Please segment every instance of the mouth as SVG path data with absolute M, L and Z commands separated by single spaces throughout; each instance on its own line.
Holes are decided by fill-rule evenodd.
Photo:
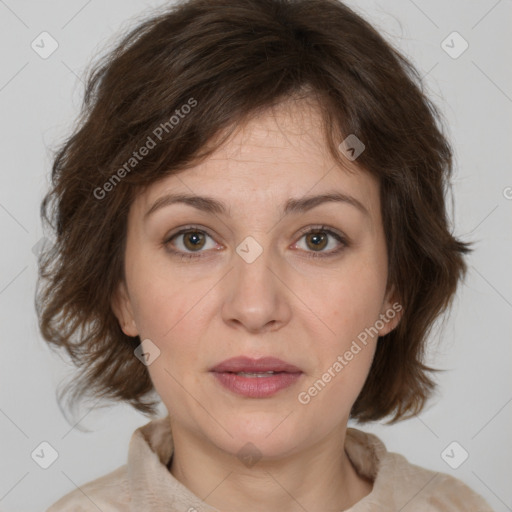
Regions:
M 266 377 L 270 375 L 274 375 L 282 373 L 287 373 L 285 372 L 276 372 L 272 371 L 258 372 L 248 372 L 243 371 L 239 372 L 224 372 L 227 373 L 231 373 L 235 375 L 246 377 L 251 377 L 262 378 Z
M 294 365 L 285 362 L 279 359 L 269 357 L 257 359 L 253 359 L 246 357 L 237 357 L 226 360 L 209 370 L 219 383 L 226 389 L 233 393 L 251 398 L 264 398 L 269 397 L 297 382 L 303 374 L 302 370 Z
M 288 373 L 302 373 L 301 369 L 280 359 L 272 357 L 267 357 L 256 359 L 242 356 L 229 359 L 224 361 L 209 370 L 209 371 L 220 373 L 229 373 L 244 374 L 256 376 L 261 376 L 265 374 Z

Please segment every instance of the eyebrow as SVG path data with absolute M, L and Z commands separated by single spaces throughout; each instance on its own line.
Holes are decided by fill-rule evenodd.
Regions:
M 206 213 L 225 215 L 229 216 L 226 204 L 219 200 L 211 197 L 185 194 L 168 194 L 157 199 L 144 215 L 144 221 L 156 211 L 164 207 L 179 203 L 186 204 Z M 361 202 L 352 196 L 337 191 L 313 196 L 307 196 L 299 198 L 291 198 L 285 204 L 283 210 L 284 215 L 303 213 L 321 204 L 329 202 L 334 202 L 348 204 L 356 208 L 369 217 L 369 212 Z

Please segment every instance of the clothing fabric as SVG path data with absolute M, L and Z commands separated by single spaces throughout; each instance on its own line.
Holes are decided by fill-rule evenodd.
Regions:
M 130 441 L 127 464 L 70 492 L 50 507 L 46 512 L 164 512 L 220 512 L 204 502 L 176 479 L 167 468 L 173 452 L 173 442 L 169 416 L 153 420 L 134 431 Z M 493 512 L 485 500 L 461 481 L 447 474 L 433 471 L 411 464 L 402 455 L 389 452 L 378 437 L 354 428 L 347 428 L 345 450 L 359 474 L 373 480 L 373 490 L 345 512 Z

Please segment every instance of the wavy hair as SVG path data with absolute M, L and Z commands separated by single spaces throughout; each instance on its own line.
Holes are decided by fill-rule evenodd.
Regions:
M 128 209 L 138 193 L 153 182 L 196 164 L 217 149 L 240 123 L 286 99 L 299 95 L 314 99 L 322 115 L 326 140 L 333 157 L 343 165 L 339 144 L 348 134 L 355 134 L 366 146 L 356 163 L 378 178 L 389 265 L 388 286 L 393 285 L 404 312 L 399 325 L 379 342 L 367 380 L 352 409 L 351 417 L 361 422 L 392 416 L 391 423 L 420 412 L 434 389 L 433 370 L 424 361 L 426 343 L 435 319 L 449 307 L 459 282 L 467 272 L 463 255 L 472 249 L 451 234 L 445 204 L 452 168 L 452 150 L 443 132 L 441 114 L 427 96 L 416 68 L 366 21 L 340 1 L 325 0 L 187 0 L 152 14 L 121 35 L 115 47 L 95 63 L 87 75 L 82 110 L 73 132 L 58 148 L 52 164 L 51 185 L 40 206 L 44 225 L 53 231 L 54 244 L 40 255 L 36 305 L 41 334 L 51 347 L 64 349 L 81 373 L 64 391 L 71 401 L 88 396 L 126 402 L 145 414 L 155 414 L 158 402 L 147 368 L 133 355 L 141 339 L 124 335 L 111 308 L 113 294 L 123 274 Z M 140 160 L 134 154 L 159 133 L 161 141 Z

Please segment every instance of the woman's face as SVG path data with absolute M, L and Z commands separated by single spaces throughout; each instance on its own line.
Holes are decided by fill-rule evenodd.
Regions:
M 372 326 L 383 336 L 397 324 L 398 314 L 388 320 L 393 301 L 386 295 L 387 257 L 380 209 L 378 181 L 348 161 L 355 173 L 337 166 L 327 152 L 318 111 L 303 102 L 285 103 L 241 127 L 220 150 L 203 163 L 157 182 L 136 198 L 129 211 L 124 281 L 112 306 L 125 333 L 143 339 L 151 379 L 169 412 L 175 430 L 188 433 L 234 455 L 249 441 L 265 456 L 276 457 L 297 453 L 345 430 L 351 408 L 367 377 L 378 339 L 367 334 Z M 266 365 L 252 368 L 245 362 L 211 371 L 223 361 L 242 356 L 254 360 L 273 357 L 297 368 Z M 171 194 L 191 196 L 190 202 L 163 200 Z M 304 200 L 326 194 L 339 196 L 347 200 Z M 286 373 L 261 373 L 272 369 Z

